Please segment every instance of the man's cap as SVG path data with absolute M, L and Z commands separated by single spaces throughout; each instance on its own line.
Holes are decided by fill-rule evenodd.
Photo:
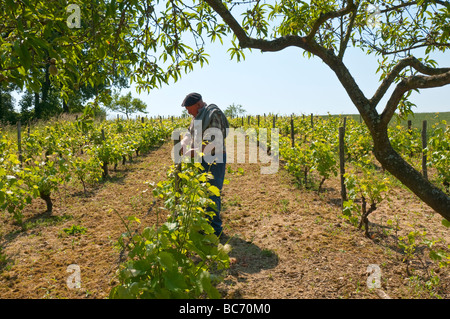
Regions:
M 187 95 L 183 101 L 182 104 L 183 107 L 188 107 L 193 105 L 199 101 L 202 100 L 202 96 L 198 93 L 191 93 Z

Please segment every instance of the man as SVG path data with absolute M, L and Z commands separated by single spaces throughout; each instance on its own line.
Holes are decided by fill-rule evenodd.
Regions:
M 201 159 L 201 163 L 205 170 L 213 175 L 213 179 L 209 182 L 221 191 L 223 186 L 225 172 L 226 160 L 225 139 L 229 125 L 226 117 L 222 111 L 214 104 L 207 105 L 203 100 L 199 93 L 189 93 L 183 101 L 182 104 L 193 118 L 189 128 L 190 138 L 182 140 L 182 145 L 191 144 L 187 147 L 189 150 L 187 154 L 193 157 L 197 156 L 201 152 L 205 154 Z M 210 221 L 216 235 L 220 236 L 223 230 L 222 225 L 222 220 L 220 215 L 221 207 L 221 196 L 211 196 L 210 198 L 215 202 L 216 206 L 215 215 Z M 207 211 L 213 211 L 209 207 Z M 196 144 L 201 144 L 202 146 Z

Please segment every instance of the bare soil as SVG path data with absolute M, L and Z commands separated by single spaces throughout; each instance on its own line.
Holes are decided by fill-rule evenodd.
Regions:
M 339 178 L 333 178 L 325 182 L 323 192 L 318 194 L 316 189 L 307 189 L 297 186 L 292 177 L 280 166 L 278 173 L 270 175 L 261 175 L 259 164 L 229 163 L 226 177 L 230 182 L 223 188 L 223 203 L 224 241 L 230 241 L 232 264 L 219 288 L 225 298 L 317 299 L 426 298 L 450 298 L 450 278 L 448 268 L 441 268 L 428 258 L 428 249 L 422 244 L 417 247 L 417 254 L 405 262 L 405 253 L 398 246 L 399 238 L 414 230 L 427 231 L 427 238 L 443 240 L 436 245 L 447 247 L 450 241 L 449 231 L 441 223 L 442 218 L 400 185 L 392 189 L 389 202 L 383 202 L 369 218 L 371 238 L 366 238 L 364 232 L 341 218 Z M 117 213 L 124 217 L 135 214 L 142 221 L 142 227 L 156 223 L 155 207 L 151 184 L 164 179 L 171 162 L 170 152 L 171 142 L 112 171 L 111 178 L 94 187 L 85 196 L 79 184 L 62 185 L 57 194 L 53 194 L 54 209 L 51 214 L 45 213 L 45 202 L 35 200 L 25 211 L 26 230 L 22 230 L 4 213 L 1 218 L 0 242 L 1 246 L 0 257 L 4 257 L 0 271 L 0 298 L 38 299 L 43 298 L 98 299 L 107 298 L 112 286 L 117 284 L 116 274 L 119 264 L 120 251 L 116 246 L 117 238 L 126 230 Z M 68 288 L 67 281 L 69 275 L 68 266 L 74 264 L 80 266 L 81 288 Z M 74 225 L 86 228 L 84 234 L 67 234 L 64 230 Z M 367 279 L 379 274 L 381 287 L 368 286 Z M 432 273 L 440 280 L 436 285 L 429 285 Z M 376 274 L 368 272 L 368 267 L 380 267 Z

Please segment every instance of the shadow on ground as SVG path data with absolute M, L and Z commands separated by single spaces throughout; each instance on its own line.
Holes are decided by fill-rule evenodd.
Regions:
M 278 256 L 272 250 L 266 249 L 262 249 L 253 243 L 242 239 L 237 236 L 226 237 L 221 240 L 224 244 L 226 242 L 231 245 L 232 249 L 229 255 L 234 261 L 232 267 L 231 267 L 234 271 L 251 274 L 259 272 L 265 269 L 270 269 L 276 267 L 279 261 Z

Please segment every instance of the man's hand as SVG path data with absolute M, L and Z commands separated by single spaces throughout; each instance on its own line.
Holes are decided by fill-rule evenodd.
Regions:
M 191 149 L 186 152 L 187 153 L 182 155 L 191 156 L 189 157 L 193 158 L 198 150 L 199 149 L 193 148 L 195 149 Z

